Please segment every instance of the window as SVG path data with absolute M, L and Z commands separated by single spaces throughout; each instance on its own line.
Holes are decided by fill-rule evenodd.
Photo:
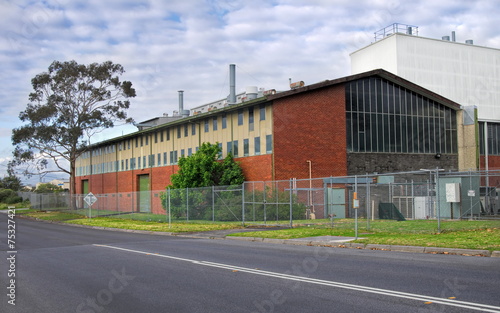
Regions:
M 184 127 L 184 137 L 187 137 L 189 132 L 188 124 L 185 124 Z
M 181 138 L 181 125 L 178 125 L 177 128 L 177 138 Z
M 157 143 L 158 143 L 158 134 L 156 131 L 154 134 L 154 142 Z
M 266 135 L 266 153 L 272 153 L 272 135 Z
M 456 112 L 452 109 L 398 85 L 380 78 L 372 77 L 351 82 L 346 85 L 346 112 L 347 148 L 349 152 L 419 153 L 457 153 L 457 139 Z
M 231 153 L 232 155 L 232 150 L 233 142 L 231 141 L 229 142 L 227 142 L 227 154 Z
M 131 144 L 130 146 L 130 140 L 128 140 L 127 143 L 128 148 L 126 149 L 130 149 Z
M 249 156 L 249 139 L 244 139 L 243 146 L 244 144 L 244 156 Z
M 146 135 L 145 138 L 145 145 L 148 145 L 149 143 L 149 135 Z
M 244 110 L 240 109 L 238 111 L 238 125 L 243 125 L 243 111 Z
M 140 139 L 140 146 L 142 147 L 144 142 L 143 141 L 143 136 L 141 136 Z
M 479 139 L 480 155 L 486 155 L 485 142 L 485 138 L 486 136 L 488 151 L 488 155 L 500 155 L 500 124 L 498 123 L 488 122 L 486 128 L 487 126 L 487 132 L 485 137 L 485 122 L 479 122 Z
M 180 157 L 184 157 L 185 153 L 185 151 L 186 150 L 182 149 L 181 148 Z
M 266 108 L 264 104 L 261 104 L 259 110 L 260 115 L 260 119 L 261 121 L 266 119 Z
M 124 169 L 124 162 L 125 161 L 121 160 L 121 171 L 125 170 Z
M 138 157 L 137 160 L 138 167 L 136 168 L 140 169 L 141 167 L 141 157 Z
M 162 130 L 160 133 L 160 142 L 163 142 L 164 140 L 164 134 Z
M 223 129 L 227 128 L 227 115 L 228 114 L 224 113 L 222 115 L 222 129 Z
M 153 154 L 149 156 L 149 167 L 154 167 L 155 161 L 155 155 Z
M 194 123 L 192 124 L 191 125 L 191 133 L 192 135 L 196 135 L 196 124 Z
M 217 117 L 213 117 L 213 131 L 216 131 L 217 129 Z
M 253 131 L 254 129 L 254 110 L 253 108 L 249 108 L 249 131 Z
M 146 168 L 147 167 L 146 162 L 146 156 L 143 156 L 143 168 Z
M 127 158 L 125 161 L 125 170 L 128 170 L 129 168 L 129 161 Z
M 138 145 L 138 140 L 139 140 L 137 136 L 135 139 L 135 146 L 137 149 Z
M 254 123 L 254 108 L 252 107 L 253 108 L 249 108 L 249 123 Z
M 174 164 L 174 152 L 172 151 L 170 151 L 170 164 Z
M 192 154 L 192 148 L 188 148 L 188 156 L 191 156 Z
M 165 151 L 163 154 L 163 165 L 167 165 L 167 154 Z
M 260 137 L 255 137 L 254 139 L 254 143 L 255 155 L 260 155 Z
M 236 141 L 233 141 L 233 155 L 234 157 L 238 157 L 239 153 L 238 144 L 238 140 L 234 140 Z
M 166 132 L 166 140 L 169 141 L 170 139 L 170 129 L 167 129 Z
M 159 152 L 157 155 L 157 166 L 161 166 L 161 155 Z
M 134 170 L 135 168 L 135 158 L 131 158 L 130 161 L 130 166 L 131 170 Z
M 207 132 L 209 131 L 209 121 L 210 120 L 206 119 L 204 121 L 204 131 Z

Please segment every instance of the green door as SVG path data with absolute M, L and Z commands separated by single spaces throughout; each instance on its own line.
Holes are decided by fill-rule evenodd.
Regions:
M 139 212 L 150 212 L 150 182 L 149 175 L 139 175 L 138 178 L 139 178 L 139 182 L 138 186 L 139 188 L 138 192 L 139 196 L 138 198 Z
M 82 180 L 82 195 L 84 196 L 81 198 L 82 200 L 84 199 L 82 198 L 89 193 L 89 181 L 87 180 Z M 82 201 L 83 203 L 80 205 L 84 208 L 88 208 L 88 206 L 85 202 L 86 201 Z
M 82 194 L 85 195 L 89 193 L 89 181 L 87 180 L 83 180 L 82 183 Z
M 326 216 L 329 214 L 335 214 L 335 218 L 345 218 L 346 205 L 345 200 L 345 189 L 341 188 L 327 188 L 326 198 L 327 208 Z

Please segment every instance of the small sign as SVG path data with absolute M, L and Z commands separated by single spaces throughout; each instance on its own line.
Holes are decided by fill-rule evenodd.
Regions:
M 94 195 L 92 195 L 94 194 L 90 192 L 84 197 L 84 201 L 90 206 L 91 206 L 98 200 L 96 196 Z
M 468 196 L 471 197 L 475 197 L 475 190 L 468 190 Z
M 359 208 L 359 200 L 358 199 L 354 199 L 353 202 L 353 208 Z

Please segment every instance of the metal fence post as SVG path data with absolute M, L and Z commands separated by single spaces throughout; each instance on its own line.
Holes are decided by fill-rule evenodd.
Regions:
M 189 188 L 186 187 L 186 221 L 189 221 L 189 201 L 188 203 L 189 199 L 188 194 Z
M 214 186 L 212 186 L 212 222 L 216 221 L 215 220 L 215 193 Z
M 171 201 L 170 188 L 167 188 L 168 196 L 168 218 L 169 228 L 171 228 Z
M 366 210 L 367 228 L 367 230 L 370 230 L 370 214 L 371 198 L 370 183 L 368 179 L 368 174 L 366 177 L 366 197 L 365 202 Z
M 289 182 L 289 193 L 290 211 L 290 228 L 293 228 L 293 204 L 292 197 L 293 193 L 292 188 L 292 179 L 290 179 Z
M 241 186 L 242 190 L 242 226 L 245 226 L 245 183 L 243 182 Z

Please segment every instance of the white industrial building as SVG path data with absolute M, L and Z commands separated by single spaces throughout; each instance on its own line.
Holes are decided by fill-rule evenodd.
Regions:
M 467 123 L 479 122 L 479 141 L 480 153 L 483 158 L 478 159 L 478 167 L 487 169 L 492 168 L 500 168 L 500 161 L 490 156 L 500 156 L 500 49 L 486 47 L 475 45 L 471 39 L 461 42 L 455 40 L 455 31 L 449 36 L 444 36 L 440 39 L 425 38 L 418 36 L 418 27 L 399 24 L 394 24 L 375 33 L 375 42 L 350 54 L 352 75 L 375 69 L 381 68 L 454 101 L 462 105 L 469 114 L 464 115 L 471 120 Z M 473 115 L 477 112 L 477 119 Z

